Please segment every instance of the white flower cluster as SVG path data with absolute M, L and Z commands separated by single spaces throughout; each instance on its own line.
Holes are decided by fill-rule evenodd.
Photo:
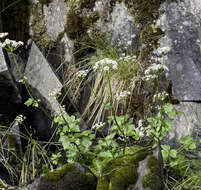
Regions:
M 140 138 L 147 136 L 151 135 L 150 134 L 150 126 L 146 126 L 145 128 L 144 124 L 145 125 L 143 120 L 140 119 L 138 122 L 138 123 L 136 130 L 137 134 L 138 133 Z
M 90 70 L 81 70 L 77 72 L 76 75 L 77 77 L 81 77 L 82 78 L 86 77 L 89 71 Z
M 136 56 L 135 55 L 133 56 L 128 55 L 126 57 L 125 54 L 122 54 L 122 57 L 119 58 L 119 61 L 129 62 L 132 61 L 132 62 L 136 61 Z
M 55 89 L 51 91 L 48 95 L 50 97 L 56 97 L 60 95 L 61 95 L 61 93 L 59 89 L 55 88 Z
M 96 62 L 93 68 L 94 70 L 95 71 L 100 68 L 102 67 L 104 71 L 108 71 L 111 67 L 113 70 L 117 70 L 118 68 L 118 63 L 114 60 L 107 58 L 105 58 L 101 60 Z
M 105 126 L 105 123 L 101 122 L 98 123 L 94 124 L 96 125 L 93 125 L 91 129 L 93 130 L 97 130 Z
M 168 53 L 171 49 L 171 48 L 167 46 L 168 47 L 162 47 L 157 49 L 158 54 L 160 55 L 164 55 Z
M 3 38 L 4 38 L 9 35 L 8 34 L 7 32 L 5 33 L 0 33 L 0 39 Z
M 62 105 L 62 107 L 61 105 L 57 111 L 56 109 L 55 116 L 59 117 L 57 116 L 67 115 L 66 111 L 65 110 L 65 105 Z
M 145 70 L 145 76 L 141 78 L 143 79 L 141 80 L 150 81 L 157 78 L 159 76 L 156 74 L 162 73 L 169 70 L 168 69 L 164 64 L 153 64 Z
M 6 40 L 2 43 L 0 45 L 2 48 L 6 48 L 8 46 L 11 48 L 17 49 L 19 47 L 24 45 L 25 44 L 21 41 L 16 42 L 15 40 L 6 39 Z
M 22 115 L 18 115 L 15 120 L 20 124 L 24 123 L 23 122 L 26 118 L 26 117 Z
M 168 69 L 165 65 L 161 64 L 153 64 L 145 70 L 145 75 L 152 74 L 152 73 L 156 73 L 166 71 L 168 71 Z
M 22 76 L 24 77 L 17 82 L 21 83 L 25 84 L 25 83 L 27 79 L 27 77 L 26 76 Z
M 131 92 L 129 91 L 125 91 L 121 92 L 121 93 L 116 95 L 115 97 L 117 101 L 119 101 L 127 97 L 127 96 L 131 95 Z
M 161 101 L 165 100 L 165 99 L 169 94 L 166 92 L 164 91 L 160 93 L 154 95 L 153 100 L 154 98 L 154 101 L 158 99 L 163 100 Z

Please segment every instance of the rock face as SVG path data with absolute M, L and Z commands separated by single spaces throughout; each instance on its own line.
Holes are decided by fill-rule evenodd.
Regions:
M 110 39 L 115 47 L 123 52 L 125 52 L 137 50 L 139 41 L 139 32 L 136 28 L 136 24 L 128 9 L 127 8 L 124 3 L 120 3 L 118 2 L 113 4 L 112 11 L 106 14 L 106 12 L 104 15 L 104 11 L 107 10 L 111 9 L 110 4 L 106 1 L 97 1 L 95 6 L 94 9 L 97 10 L 102 17 L 95 23 L 95 26 L 101 31 L 107 33 L 110 38 Z M 101 6 L 102 4 L 102 8 L 100 8 Z
M 0 124 L 6 124 L 10 123 L 15 117 L 15 116 L 19 110 L 19 106 L 21 102 L 21 95 L 20 97 L 19 91 L 14 83 L 8 67 L 7 67 L 4 55 L 2 50 L 0 47 L 0 109 Z
M 185 135 L 191 134 L 195 128 L 199 127 L 199 121 L 197 117 L 201 117 L 201 106 L 200 102 L 201 98 L 201 53 L 200 49 L 201 45 L 201 29 L 200 25 L 201 13 L 201 5 L 200 1 L 196 0 L 186 0 L 176 3 L 168 1 L 163 4 L 161 8 L 165 12 L 161 16 L 157 22 L 158 26 L 165 32 L 165 37 L 159 40 L 161 49 L 169 46 L 170 50 L 164 59 L 160 60 L 161 63 L 165 63 L 169 67 L 169 72 L 167 76 L 172 82 L 172 89 L 173 97 L 177 99 L 181 102 L 179 106 L 175 106 L 178 110 L 184 113 L 184 114 L 177 117 L 174 122 L 175 128 L 176 133 L 170 137 L 174 136 L 178 139 Z
M 52 94 L 51 93 L 60 91 L 62 86 L 60 82 L 52 70 L 50 66 L 36 45 L 33 43 L 30 51 L 30 55 L 27 64 L 25 71 L 25 76 L 27 77 L 27 81 L 31 86 L 32 88 L 37 90 L 41 95 L 42 96 L 37 98 L 45 98 L 44 102 L 47 104 L 47 108 L 48 108 L 53 111 L 55 111 L 59 109 L 59 105 L 55 97 L 50 95 Z
M 29 185 L 25 188 L 20 189 L 22 190 L 35 190 L 33 189 L 42 190 L 80 190 L 78 189 L 87 190 L 95 190 L 96 186 L 96 178 L 82 167 L 74 165 L 64 165 L 62 168 L 54 170 L 54 171 L 46 173 L 41 177 L 37 179 L 33 183 Z M 81 170 L 79 169 L 82 168 Z
M 134 189 L 143 190 L 148 189 L 159 190 L 161 189 L 160 174 L 159 164 L 157 160 L 151 153 L 146 151 L 142 152 L 139 152 L 135 153 L 137 154 L 124 156 L 113 160 L 108 163 L 104 168 L 100 178 L 98 179 L 97 190 L 136 190 Z

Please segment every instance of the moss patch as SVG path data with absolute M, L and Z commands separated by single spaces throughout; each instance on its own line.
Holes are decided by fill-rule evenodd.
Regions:
M 46 32 L 47 30 L 45 24 L 43 12 L 43 8 L 42 4 L 36 4 L 38 5 L 33 4 L 31 9 L 32 13 L 32 24 L 31 26 L 33 31 L 32 38 L 35 42 L 41 51 L 44 53 L 49 50 L 53 48 L 54 47 L 56 42 L 49 37 Z
M 150 157 L 147 162 L 147 167 L 148 171 L 146 175 L 144 176 L 143 177 L 141 182 L 143 186 L 143 188 L 149 188 L 155 190 L 156 190 L 160 189 L 161 185 L 160 183 L 161 179 L 160 174 L 160 168 L 158 162 L 158 161 L 154 156 L 150 156 Z
M 158 39 L 159 39 L 163 36 L 163 32 L 158 28 L 153 28 L 154 22 L 155 19 L 156 21 L 161 13 L 159 9 L 161 5 L 166 0 L 143 0 L 145 1 L 139 0 L 122 0 L 126 5 L 133 16 L 135 20 L 138 24 L 141 31 L 140 37 L 141 43 L 145 45 L 140 52 L 139 61 L 146 65 L 147 61 L 148 63 L 148 58 L 149 54 L 153 51 L 153 49 L 158 47 Z
M 139 162 L 145 159 L 150 153 L 147 151 L 141 151 L 133 155 L 129 155 L 118 158 L 111 161 L 105 166 L 102 172 L 102 175 L 98 180 L 97 190 L 123 190 L 131 184 L 135 184 L 138 178 L 138 175 L 137 170 Z
M 42 177 L 38 186 L 38 190 L 55 189 L 60 189 L 62 190 L 67 189 L 72 190 L 79 189 L 90 190 L 95 189 L 96 185 L 96 178 L 89 172 L 82 172 L 74 165 L 70 164 L 66 164 L 61 168 L 47 173 Z
M 95 0 L 80 0 L 76 2 L 69 2 L 68 6 L 68 10 L 67 14 L 65 31 L 70 39 L 74 40 L 74 52 L 75 61 L 79 61 L 80 60 L 92 51 L 93 51 L 92 48 L 89 48 L 89 44 L 91 43 L 91 40 L 88 34 L 87 35 L 87 30 L 92 27 L 93 27 L 93 23 L 98 20 L 99 16 L 96 12 L 90 11 L 89 9 L 93 8 L 95 3 Z
M 43 176 L 44 179 L 43 180 L 53 181 L 57 181 L 62 179 L 64 176 L 69 174 L 69 173 L 74 175 L 74 177 L 78 178 L 80 182 L 84 182 L 89 183 L 93 181 L 94 180 L 94 176 L 90 173 L 83 173 L 78 170 L 75 166 L 70 164 L 67 164 L 65 165 L 61 168 L 55 170 L 47 173 Z

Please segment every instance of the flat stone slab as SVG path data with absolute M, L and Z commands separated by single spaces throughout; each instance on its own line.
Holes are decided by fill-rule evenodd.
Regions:
M 164 38 L 160 39 L 160 48 L 169 47 L 170 49 L 165 60 L 163 60 L 169 69 L 169 72 L 167 76 L 172 82 L 173 86 L 173 96 L 179 100 L 186 100 L 190 101 L 197 100 L 201 100 L 201 27 L 200 23 L 201 17 L 201 0 L 185 0 L 181 2 L 175 3 L 168 1 L 162 5 L 162 10 L 165 10 L 164 14 L 160 17 L 158 21 L 158 25 L 166 34 Z
M 54 91 L 60 92 L 59 91 L 61 90 L 62 86 L 62 85 L 55 74 L 47 61 L 38 48 L 34 42 L 33 41 L 32 46 L 30 52 L 29 57 L 26 68 L 25 69 L 25 76 L 27 77 L 27 81 L 31 86 L 31 87 L 36 89 L 40 94 L 40 95 L 48 101 L 51 111 L 55 111 L 59 109 L 59 104 L 55 98 L 49 95 Z
M 1 47 L 0 49 L 0 73 L 4 72 L 8 70 L 5 60 L 5 58 Z

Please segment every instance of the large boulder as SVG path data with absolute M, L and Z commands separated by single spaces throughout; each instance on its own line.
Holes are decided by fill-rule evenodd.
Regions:
M 172 83 L 172 92 L 173 98 L 179 99 L 180 104 L 175 106 L 175 108 L 184 113 L 178 116 L 174 119 L 175 133 L 170 135 L 171 139 L 174 137 L 179 140 L 183 136 L 192 134 L 192 132 L 196 130 L 200 124 L 199 119 L 201 116 L 201 66 L 201 54 L 200 50 L 201 44 L 200 28 L 201 10 L 201 4 L 199 0 L 186 0 L 174 2 L 170 1 L 166 1 L 161 7 L 164 12 L 157 21 L 157 25 L 165 32 L 165 36 L 159 40 L 161 50 L 170 49 L 170 50 L 165 57 L 164 55 L 162 59 L 158 59 L 159 62 L 166 64 L 169 70 L 167 77 Z
M 78 189 L 87 190 L 95 190 L 96 186 L 96 180 L 95 176 L 86 169 L 78 164 L 70 165 L 71 164 L 67 164 L 60 168 L 49 172 L 43 175 L 42 177 L 38 178 L 31 184 L 26 187 L 19 189 L 22 190 L 35 190 L 33 189 L 42 190 L 80 190 Z
M 5 125 L 10 123 L 11 122 L 12 122 L 16 115 L 19 110 L 19 107 L 21 103 L 21 97 L 18 89 L 16 85 L 13 80 L 12 76 L 8 67 L 7 66 L 6 62 L 5 57 L 1 48 L 0 49 L 0 109 L 0 124 Z
M 153 156 L 151 152 L 145 151 L 141 151 L 132 155 L 128 155 L 112 160 L 104 167 L 101 175 L 98 180 L 97 189 L 98 190 L 136 190 L 134 189 L 143 190 L 147 189 L 154 190 L 160 190 L 162 186 L 161 179 L 162 178 L 160 170 L 160 166 L 158 161 L 155 156 Z
M 62 87 L 62 85 L 47 61 L 34 42 L 33 43 L 30 52 L 29 58 L 26 67 L 24 74 L 26 76 L 27 80 L 27 81 L 32 88 L 33 91 L 35 92 L 39 99 L 42 99 L 44 104 L 46 104 L 46 108 L 47 108 L 52 111 L 56 111 L 59 110 L 59 104 L 56 99 L 52 93 L 59 93 Z M 37 91 L 38 92 L 40 93 L 38 95 Z

